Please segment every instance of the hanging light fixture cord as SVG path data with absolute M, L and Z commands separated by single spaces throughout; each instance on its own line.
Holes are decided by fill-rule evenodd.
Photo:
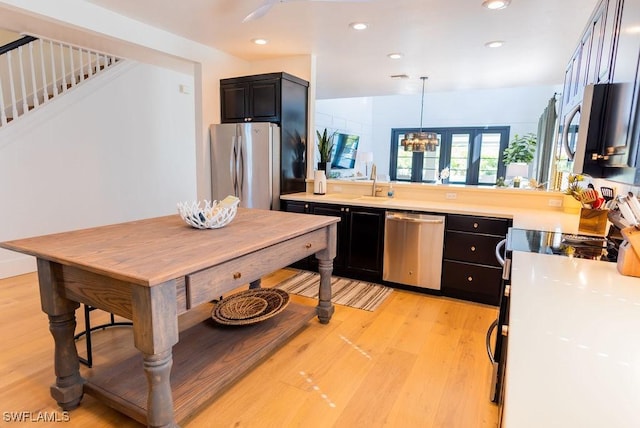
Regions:
M 422 93 L 421 106 L 420 125 L 420 132 L 424 131 L 423 130 L 423 116 L 424 106 L 425 86 L 425 82 L 428 77 L 424 76 L 421 77 L 422 81 Z

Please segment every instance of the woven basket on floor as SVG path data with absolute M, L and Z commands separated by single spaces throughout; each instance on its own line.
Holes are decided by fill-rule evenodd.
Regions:
M 213 320 L 220 324 L 227 325 L 247 325 L 256 323 L 267 319 L 283 311 L 289 303 L 289 294 L 283 290 L 267 288 L 269 289 L 251 289 L 228 296 L 215 305 L 211 315 Z

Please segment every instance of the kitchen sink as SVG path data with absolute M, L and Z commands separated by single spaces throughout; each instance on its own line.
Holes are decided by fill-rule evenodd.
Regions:
M 362 195 L 350 194 L 334 193 L 336 194 L 327 194 L 326 197 L 330 199 L 343 200 L 353 200 L 358 199 L 362 197 Z
M 385 203 L 389 201 L 389 199 L 385 197 L 377 196 L 373 196 L 350 194 L 334 193 L 332 194 L 327 194 L 326 197 L 328 199 L 339 200 L 368 202 Z
M 390 199 L 385 197 L 377 196 L 360 196 L 355 200 L 362 201 L 380 203 L 386 203 L 390 201 Z

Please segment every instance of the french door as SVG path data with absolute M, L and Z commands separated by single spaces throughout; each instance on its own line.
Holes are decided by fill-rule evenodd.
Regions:
M 458 184 L 494 185 L 498 177 L 505 175 L 506 168 L 502 160 L 502 152 L 508 146 L 509 132 L 510 127 L 485 127 L 479 128 L 466 127 L 462 128 L 431 128 L 423 130 L 436 133 L 439 143 L 435 151 L 415 152 L 406 152 L 400 143 L 408 132 L 418 132 L 418 129 L 392 128 L 390 178 L 396 181 L 427 182 L 436 182 L 445 167 L 449 168 L 448 182 Z

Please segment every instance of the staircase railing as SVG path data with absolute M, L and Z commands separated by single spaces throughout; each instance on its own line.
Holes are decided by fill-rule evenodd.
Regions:
M 0 126 L 3 126 L 54 98 L 113 66 L 122 59 L 111 55 L 62 42 L 27 36 L 0 48 Z

